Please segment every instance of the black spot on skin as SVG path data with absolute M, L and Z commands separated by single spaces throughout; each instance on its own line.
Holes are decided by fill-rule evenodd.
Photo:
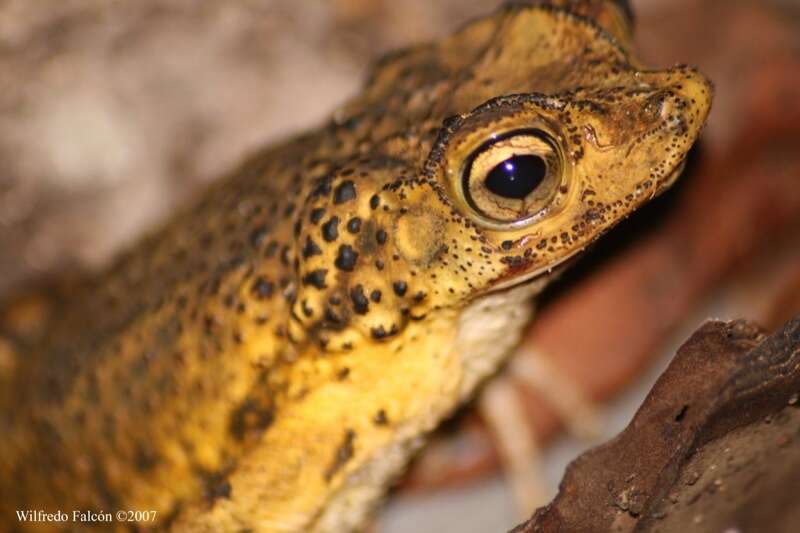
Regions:
M 375 262 L 375 266 L 377 270 L 381 271 L 383 270 L 385 266 L 384 262 L 380 259 L 376 259 Z
M 317 269 L 310 272 L 304 276 L 302 281 L 304 285 L 310 285 L 316 288 L 321 290 L 327 288 L 326 281 L 327 269 Z
M 311 223 L 316 224 L 320 221 L 326 212 L 324 208 L 315 208 L 310 212 L 309 219 Z
M 387 239 L 387 234 L 385 230 L 381 229 L 379 229 L 376 233 L 376 239 L 377 243 L 381 245 L 385 244 L 385 243 Z
M 331 464 L 325 472 L 324 477 L 325 481 L 329 482 L 333 477 L 354 455 L 354 445 L 356 434 L 352 429 L 347 429 L 343 441 L 338 447 Z
M 393 283 L 393 289 L 396 295 L 400 297 L 402 297 L 406 294 L 407 290 L 407 284 L 403 281 L 397 281 Z
M 317 179 L 317 185 L 312 192 L 313 197 L 321 196 L 330 193 L 331 189 L 331 185 L 333 180 L 333 176 L 329 174 Z
M 371 335 L 374 339 L 379 340 L 387 338 L 397 334 L 398 330 L 396 325 L 392 325 L 392 326 L 388 332 L 383 325 L 379 325 L 379 326 L 371 328 Z
M 249 434 L 259 434 L 271 425 L 274 419 L 274 413 L 271 405 L 263 405 L 252 399 L 248 398 L 236 409 L 232 413 L 229 422 L 229 430 L 232 436 L 238 441 L 243 441 Z
M 353 305 L 354 311 L 359 314 L 365 314 L 368 312 L 369 302 L 364 293 L 363 287 L 360 283 L 350 290 L 350 295 Z
M 324 315 L 324 318 L 327 324 L 333 327 L 338 327 L 342 325 L 343 321 L 341 317 L 331 308 L 327 308 Z
M 380 204 L 380 200 L 379 196 L 376 194 L 370 198 L 370 206 L 373 210 L 378 208 Z
M 350 201 L 356 197 L 356 192 L 354 184 L 352 180 L 346 180 L 336 187 L 334 191 L 334 204 L 341 204 Z
M 251 291 L 254 296 L 259 299 L 265 299 L 271 297 L 274 291 L 274 284 L 266 279 L 265 277 L 259 276 L 255 281 L 252 286 Z
M 205 480 L 204 495 L 209 504 L 213 505 L 217 499 L 230 499 L 232 492 L 231 486 L 224 473 L 215 473 L 214 474 L 208 475 Z
M 304 315 L 307 317 L 311 317 L 313 314 L 313 309 L 308 305 L 307 300 L 303 300 L 301 303 L 301 307 Z
M 344 380 L 349 376 L 350 372 L 350 371 L 349 367 L 343 367 L 338 371 L 337 375 L 337 379 L 340 381 Z
M 339 248 L 338 254 L 334 264 L 338 269 L 349 272 L 353 270 L 354 268 L 359 254 L 353 250 L 353 248 L 349 245 L 341 245 Z
M 360 231 L 362 222 L 359 217 L 354 217 L 348 221 L 347 228 L 350 233 L 356 234 Z
M 333 216 L 331 219 L 322 226 L 322 235 L 325 241 L 330 242 L 335 241 L 338 237 L 338 225 L 340 220 L 337 216 Z
M 386 413 L 384 409 L 381 409 L 374 415 L 373 420 L 374 424 L 379 426 L 383 426 L 388 424 L 388 418 Z
M 513 245 L 513 241 L 509 240 L 504 240 L 501 245 L 503 249 L 503 250 L 507 251 L 512 249 Z
M 251 245 L 256 248 L 260 248 L 264 243 L 269 233 L 267 227 L 262 225 L 255 228 L 252 231 L 249 238 Z
M 370 297 L 371 300 L 376 303 L 380 303 L 382 295 L 381 291 L 376 289 L 371 292 Z
M 322 251 L 318 245 L 308 236 L 305 244 L 302 251 L 303 258 L 307 259 L 313 256 L 322 254 Z

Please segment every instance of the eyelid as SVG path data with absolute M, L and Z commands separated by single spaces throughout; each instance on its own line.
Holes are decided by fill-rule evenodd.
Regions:
M 465 167 L 465 172 L 470 174 L 477 163 L 481 163 L 481 168 L 490 169 L 511 157 L 517 155 L 538 155 L 544 159 L 549 153 L 553 152 L 553 147 L 538 136 L 522 133 L 520 134 L 502 138 L 482 147 L 474 152 L 468 168 Z M 489 159 L 485 164 L 483 159 Z
M 500 230 L 506 230 L 528 226 L 548 214 L 552 203 L 559 193 L 567 177 L 564 158 L 556 137 L 546 130 L 539 128 L 521 128 L 507 131 L 491 137 L 473 149 L 460 167 L 461 171 L 457 176 L 458 182 L 458 193 L 467 205 L 472 218 L 482 225 Z M 542 181 L 544 188 L 537 185 L 525 198 L 501 197 L 486 188 L 484 182 L 487 175 L 503 161 L 511 157 L 526 154 L 537 155 L 546 161 L 546 173 Z

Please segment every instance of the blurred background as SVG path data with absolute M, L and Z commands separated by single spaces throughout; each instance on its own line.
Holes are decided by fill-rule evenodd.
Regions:
M 188 0 L 64 0 L 57 2 L 0 0 L 0 298 L 38 280 L 98 267 L 255 148 L 319 124 L 349 96 L 357 92 L 370 62 L 387 51 L 440 36 L 501 3 L 496 0 L 306 0 L 233 0 L 199 3 Z M 545 448 L 546 479 L 553 493 L 566 463 L 587 446 L 606 440 L 623 428 L 678 344 L 706 318 L 752 318 L 771 331 L 800 310 L 800 0 L 632 0 L 639 53 L 646 64 L 662 68 L 678 62 L 696 65 L 715 81 L 717 93 L 709 124 L 678 186 L 613 232 L 549 293 L 518 357 L 534 351 L 575 384 L 582 395 L 598 408 L 602 430 L 593 442 L 566 437 L 556 412 L 538 392 L 520 385 L 532 432 Z M 393 495 L 374 526 L 374 533 L 505 531 L 520 521 L 497 467 L 497 454 L 480 418 L 469 407 L 447 424 Z

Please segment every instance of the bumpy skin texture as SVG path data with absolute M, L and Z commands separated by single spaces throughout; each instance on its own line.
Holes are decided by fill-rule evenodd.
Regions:
M 711 101 L 710 85 L 698 72 L 683 66 L 664 71 L 639 70 L 629 53 L 629 28 L 617 2 L 583 2 L 510 7 L 470 24 L 447 39 L 390 56 L 377 65 L 362 94 L 347 104 L 325 127 L 258 154 L 207 192 L 200 202 L 118 259 L 106 273 L 85 282 L 56 307 L 41 339 L 15 340 L 13 361 L 0 375 L 0 522 L 9 531 L 20 527 L 13 515 L 15 509 L 158 510 L 156 527 L 187 531 L 347 531 L 358 528 L 425 434 L 467 397 L 515 343 L 530 312 L 529 296 L 541 289 L 554 270 L 622 218 L 671 184 L 704 122 Z M 532 128 L 548 135 L 561 162 L 553 195 L 527 225 L 487 223 L 466 200 L 462 188 L 465 161 L 494 135 Z

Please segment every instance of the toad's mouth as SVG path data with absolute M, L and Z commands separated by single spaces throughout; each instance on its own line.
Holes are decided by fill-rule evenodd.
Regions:
M 490 286 L 487 292 L 492 293 L 500 292 L 525 285 L 534 285 L 552 279 L 557 278 L 561 273 L 565 269 L 574 262 L 591 243 L 583 247 L 574 250 L 554 262 L 521 275 L 517 275 L 512 271 L 508 272 L 505 277 L 509 279 L 499 281 L 497 284 Z M 524 267 L 519 270 L 525 270 Z
M 661 181 L 654 192 L 654 198 L 662 194 L 672 186 L 682 174 L 687 164 L 687 159 L 685 156 L 666 177 Z

